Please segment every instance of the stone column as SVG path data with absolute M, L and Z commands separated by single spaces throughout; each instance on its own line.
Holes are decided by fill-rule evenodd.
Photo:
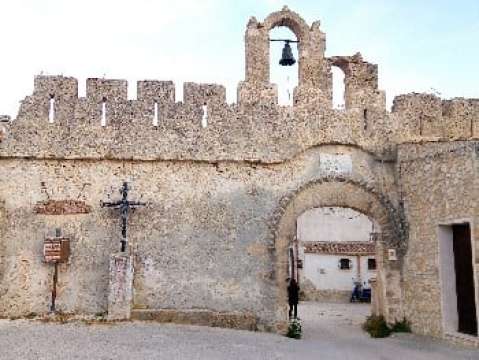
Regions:
M 372 277 L 369 281 L 371 288 L 371 315 L 375 315 L 377 316 L 380 314 L 379 305 L 380 307 L 379 300 L 377 289 L 377 279 Z
M 127 253 L 117 253 L 110 256 L 109 273 L 109 283 L 108 306 L 108 320 L 126 320 L 130 319 L 133 294 L 133 277 L 134 273 L 133 262 L 133 257 Z

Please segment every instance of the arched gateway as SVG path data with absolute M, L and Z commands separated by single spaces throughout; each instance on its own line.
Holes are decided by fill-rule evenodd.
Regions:
M 384 316 L 392 322 L 400 316 L 402 310 L 400 304 L 401 299 L 400 286 L 401 276 L 400 272 L 401 262 L 397 255 L 404 251 L 405 243 L 405 231 L 401 218 L 393 205 L 384 194 L 380 194 L 374 189 L 362 183 L 342 178 L 327 178 L 313 181 L 284 197 L 275 217 L 275 270 L 277 285 L 277 310 L 276 314 L 279 328 L 283 327 L 287 318 L 287 298 L 285 280 L 288 276 L 288 249 L 296 235 L 297 218 L 306 211 L 313 208 L 326 207 L 341 207 L 350 208 L 369 216 L 377 222 L 382 230 L 376 240 L 378 268 L 377 284 L 374 289 L 373 300 L 373 311 Z M 390 255 L 395 252 L 397 257 Z

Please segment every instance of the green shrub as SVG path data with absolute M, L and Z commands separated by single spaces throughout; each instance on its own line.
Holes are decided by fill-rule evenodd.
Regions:
M 387 337 L 392 333 L 391 328 L 387 324 L 383 316 L 370 315 L 366 320 L 362 327 L 365 331 L 369 333 L 371 337 L 376 338 L 383 338 Z
M 302 329 L 300 321 L 296 319 L 293 319 L 289 324 L 288 331 L 286 335 L 287 337 L 296 339 L 300 339 L 302 335 Z
M 409 321 L 408 322 L 404 317 L 402 321 L 397 321 L 393 324 L 391 330 L 393 331 L 391 332 L 402 333 L 412 333 Z

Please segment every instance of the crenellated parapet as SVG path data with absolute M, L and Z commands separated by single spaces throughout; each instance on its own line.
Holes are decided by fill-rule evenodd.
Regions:
M 445 122 L 445 133 L 448 138 L 457 139 L 465 139 L 470 138 L 479 139 L 479 99 L 473 99 L 455 98 L 450 100 L 443 100 L 442 105 L 442 115 Z
M 339 143 L 362 147 L 372 152 L 379 153 L 385 151 L 386 139 L 382 132 L 373 133 L 363 127 L 363 114 L 356 111 L 325 109 L 308 104 L 285 107 L 272 104 L 226 104 L 225 87 L 220 85 L 184 83 L 184 102 L 175 102 L 175 90 L 173 82 L 163 81 L 138 81 L 138 99 L 127 99 L 128 85 L 125 80 L 87 79 L 87 97 L 75 97 L 77 83 L 75 79 L 58 76 L 40 76 L 35 78 L 35 91 L 23 101 L 17 119 L 5 125 L 6 134 L 0 145 L 0 157 L 69 158 L 73 159 L 96 158 L 157 160 L 162 159 L 212 161 L 228 160 L 272 163 L 284 161 L 297 155 L 308 148 L 321 144 Z M 64 95 L 61 91 L 62 85 L 68 90 Z M 53 94 L 55 99 L 53 106 L 50 101 Z
M 360 147 L 383 158 L 390 158 L 397 144 L 412 142 L 477 139 L 479 135 L 479 99 L 461 99 L 443 100 L 434 95 L 413 93 L 395 97 L 391 114 L 386 111 L 385 93 L 378 88 L 378 65 L 363 60 L 362 55 L 325 57 L 326 39 L 318 21 L 309 25 L 296 13 L 285 7 L 280 11 L 272 13 L 261 23 L 253 17 L 248 23 L 245 35 L 245 80 L 238 85 L 238 104 L 227 104 L 225 86 L 214 84 L 185 83 L 183 89 L 183 102 L 176 102 L 174 82 L 170 81 L 144 80 L 137 83 L 137 99 L 128 99 L 128 84 L 126 80 L 89 78 L 86 82 L 86 96 L 78 98 L 78 82 L 75 78 L 60 76 L 35 76 L 33 93 L 22 101 L 17 118 L 12 122 L 9 117 L 0 117 L 0 157 L 70 158 L 167 160 L 230 161 L 246 161 L 270 163 L 285 161 L 311 147 L 327 144 L 342 144 Z M 298 39 L 299 82 L 294 92 L 293 106 L 278 106 L 277 85 L 270 83 L 269 44 L 269 31 L 278 26 L 288 26 Z M 341 68 L 345 75 L 345 109 L 332 109 L 332 71 L 333 66 Z
M 424 137 L 434 137 L 438 138 L 442 137 L 444 130 L 442 120 L 442 116 L 441 99 L 433 94 L 413 93 L 398 96 L 393 100 L 392 114 L 397 116 L 398 127 L 401 136 L 405 139 L 412 139 Z
M 441 139 L 442 140 L 453 140 L 476 139 L 479 137 L 479 99 L 468 99 L 458 98 L 447 100 L 443 100 L 437 96 L 432 94 L 416 93 L 401 95 L 394 99 L 392 111 L 392 118 L 395 123 L 398 137 L 397 138 L 398 142 Z

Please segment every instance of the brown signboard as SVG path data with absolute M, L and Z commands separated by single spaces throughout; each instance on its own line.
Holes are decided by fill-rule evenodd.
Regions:
M 43 254 L 45 262 L 64 262 L 68 261 L 70 250 L 70 240 L 66 238 L 48 238 L 44 240 Z

